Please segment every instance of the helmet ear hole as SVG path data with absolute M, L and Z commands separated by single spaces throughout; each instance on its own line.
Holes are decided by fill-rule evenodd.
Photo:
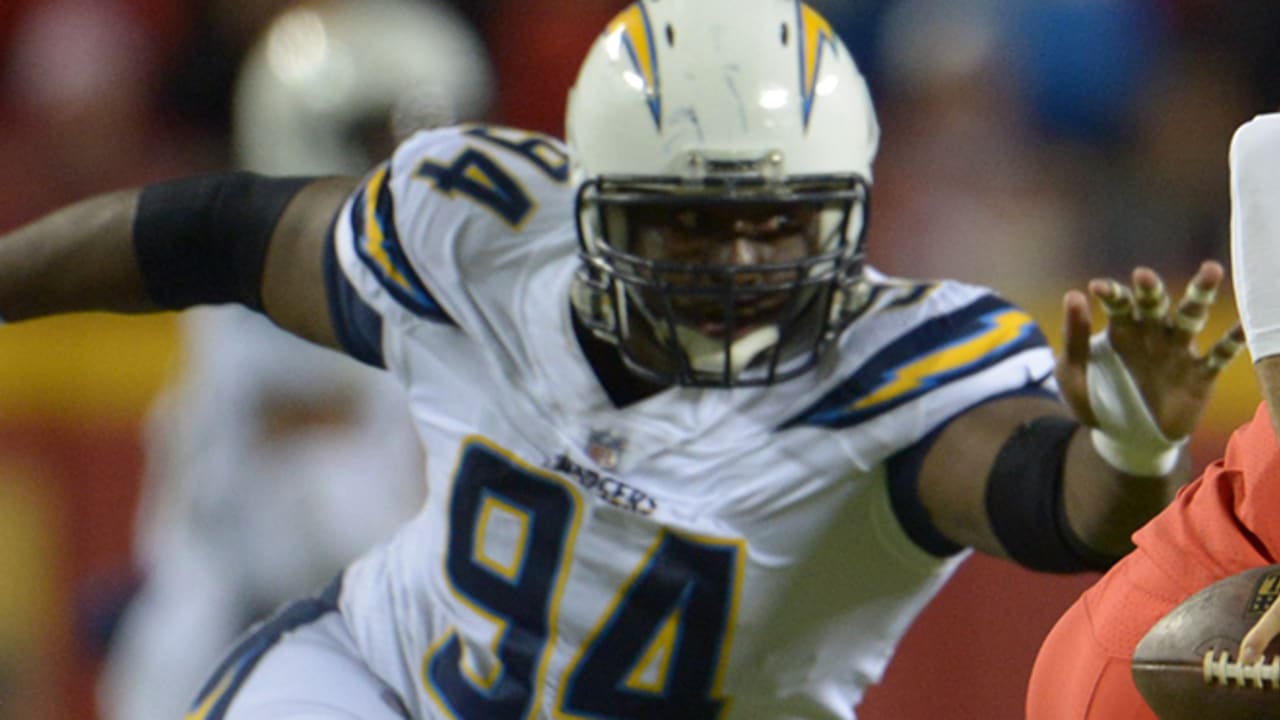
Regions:
M 781 43 L 783 47 L 789 46 L 790 32 L 789 24 L 783 23 L 781 27 Z
M 665 32 L 667 40 L 669 46 L 673 48 L 675 47 L 676 34 L 673 25 L 667 24 L 665 28 Z

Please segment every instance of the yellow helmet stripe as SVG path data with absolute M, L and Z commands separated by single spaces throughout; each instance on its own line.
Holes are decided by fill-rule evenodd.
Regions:
M 824 49 L 829 47 L 833 53 L 838 51 L 839 46 L 836 34 L 827 20 L 809 5 L 798 1 L 799 48 L 801 65 L 801 84 L 803 101 L 804 124 L 808 127 L 813 105 L 817 96 L 819 73 Z
M 641 86 L 646 95 L 655 123 L 661 128 L 661 104 L 659 70 L 651 26 L 647 12 L 642 2 L 637 2 L 623 11 L 610 22 L 606 31 L 611 52 L 616 57 L 625 49 L 635 69 L 635 84 Z

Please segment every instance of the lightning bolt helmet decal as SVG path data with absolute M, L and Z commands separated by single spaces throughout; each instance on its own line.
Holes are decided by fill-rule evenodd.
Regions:
M 636 2 L 618 15 L 609 25 L 606 31 L 607 42 L 619 51 L 625 51 L 633 64 L 636 73 L 635 84 L 642 84 L 653 119 L 659 129 L 662 125 L 662 104 L 659 69 L 650 19 L 643 2 Z

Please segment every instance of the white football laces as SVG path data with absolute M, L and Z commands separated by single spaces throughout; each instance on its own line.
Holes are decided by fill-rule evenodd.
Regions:
M 1235 684 L 1244 687 L 1248 686 L 1276 690 L 1280 690 L 1280 656 L 1274 657 L 1269 661 L 1265 658 L 1252 663 L 1244 664 L 1238 661 L 1232 660 L 1228 651 L 1223 650 L 1216 654 L 1212 651 L 1206 652 L 1203 659 L 1203 672 L 1204 682 L 1208 685 L 1220 684 L 1227 685 Z

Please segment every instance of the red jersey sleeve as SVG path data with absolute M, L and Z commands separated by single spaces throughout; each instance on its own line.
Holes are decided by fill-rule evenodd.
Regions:
M 1280 553 L 1280 449 L 1266 406 L 1260 405 L 1253 418 L 1235 431 L 1230 438 L 1223 457 L 1207 466 L 1199 477 L 1180 491 L 1173 503 L 1134 535 L 1134 541 L 1142 552 L 1168 573 L 1185 581 L 1190 592 L 1212 581 L 1257 565 L 1276 563 Z

